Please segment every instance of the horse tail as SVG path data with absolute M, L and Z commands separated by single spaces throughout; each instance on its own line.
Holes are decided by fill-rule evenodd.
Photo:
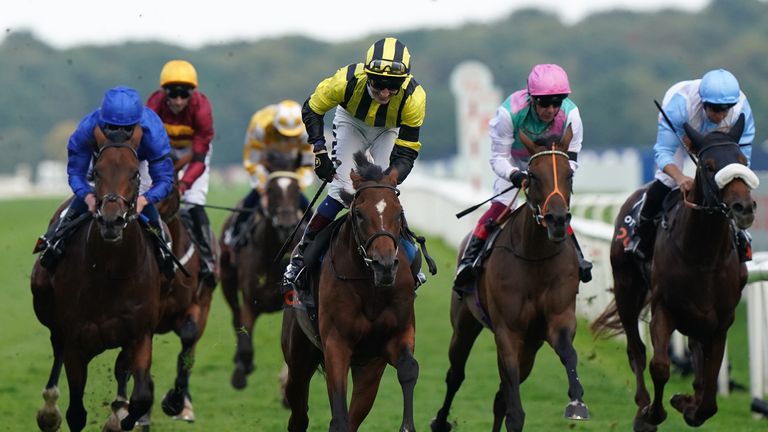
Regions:
M 590 329 L 593 334 L 595 340 L 602 339 L 608 339 L 621 334 L 624 332 L 620 319 L 617 306 L 615 300 L 612 300 L 600 316 L 593 321 L 590 325 Z

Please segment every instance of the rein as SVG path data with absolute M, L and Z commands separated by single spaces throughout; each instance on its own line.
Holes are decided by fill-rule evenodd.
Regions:
M 140 177 L 138 170 L 136 176 L 131 180 L 135 187 L 135 191 L 133 196 L 130 200 L 122 195 L 113 192 L 109 192 L 96 198 L 97 206 L 96 217 L 99 221 L 102 217 L 102 207 L 105 202 L 115 202 L 119 200 L 123 202 L 129 208 L 123 213 L 122 217 L 124 220 L 123 229 L 129 221 L 136 218 L 135 210 L 136 200 L 138 196 Z M 125 148 L 130 149 L 133 156 L 138 162 L 139 158 L 136 150 L 132 145 L 124 143 L 110 143 L 100 148 L 93 153 L 94 161 L 93 165 L 95 166 L 99 159 L 103 154 L 105 150 L 113 148 Z
M 350 211 L 352 231 L 356 244 L 356 248 L 366 266 L 370 268 L 372 260 L 368 255 L 367 252 L 368 247 L 379 237 L 387 237 L 391 238 L 395 246 L 395 254 L 398 254 L 399 242 L 396 236 L 388 231 L 384 230 L 380 230 L 371 235 L 365 242 L 363 242 L 357 227 L 357 220 L 354 210 Z M 396 187 L 389 185 L 374 184 L 360 187 L 355 193 L 354 198 L 350 206 L 350 210 L 355 206 L 355 202 L 361 191 L 368 189 L 372 189 L 376 188 L 381 189 L 391 189 L 398 197 L 400 192 Z
M 730 211 L 728 207 L 720 200 L 718 196 L 720 189 L 714 182 L 714 178 L 707 176 L 701 163 L 703 153 L 716 147 L 729 146 L 738 146 L 738 144 L 729 142 L 727 143 L 718 143 L 710 145 L 704 148 L 696 155 L 697 163 L 697 172 L 703 181 L 702 187 L 703 191 L 705 204 L 698 204 L 688 200 L 687 193 L 681 193 L 683 202 L 686 208 L 711 214 L 720 213 L 729 218 Z M 708 202 L 714 202 L 714 204 L 706 204 Z
M 570 159 L 568 154 L 562 151 L 555 150 L 553 145 L 552 150 L 548 150 L 537 153 L 530 156 L 528 163 L 529 166 L 534 159 L 541 156 L 551 155 L 552 159 L 554 185 L 554 189 L 549 193 L 544 202 L 543 206 L 539 205 L 534 206 L 528 200 L 528 205 L 533 211 L 535 220 L 539 225 L 543 225 L 542 221 L 546 213 L 548 204 L 553 197 L 558 196 L 566 203 L 566 207 L 568 207 L 568 201 L 560 190 L 558 184 L 558 180 L 555 157 L 560 156 L 565 157 L 567 161 Z

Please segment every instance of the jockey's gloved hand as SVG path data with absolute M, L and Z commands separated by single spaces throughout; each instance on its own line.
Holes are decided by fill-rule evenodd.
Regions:
M 329 182 L 331 182 L 335 173 L 335 168 L 328 154 L 325 144 L 325 140 L 319 140 L 313 144 L 313 149 L 315 154 L 314 169 L 317 176 L 322 180 Z
M 522 186 L 524 181 L 528 181 L 528 175 L 526 171 L 520 170 L 514 170 L 510 175 L 509 180 L 516 188 L 520 189 Z

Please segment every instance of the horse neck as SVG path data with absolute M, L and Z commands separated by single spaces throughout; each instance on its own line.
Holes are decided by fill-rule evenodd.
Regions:
M 733 244 L 729 220 L 726 216 L 720 213 L 711 213 L 686 207 L 682 204 L 678 220 L 669 234 L 688 258 L 694 256 L 704 264 L 701 260 L 707 258 L 712 259 L 731 253 Z M 675 241 L 674 236 L 678 232 L 679 240 Z

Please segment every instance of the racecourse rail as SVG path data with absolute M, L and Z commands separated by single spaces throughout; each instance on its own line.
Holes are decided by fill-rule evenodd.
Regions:
M 413 173 L 400 188 L 403 192 L 400 196 L 409 224 L 423 234 L 441 238 L 457 249 L 463 237 L 473 229 L 477 219 L 488 206 L 481 208 L 457 221 L 455 214 L 490 197 L 492 192 L 472 189 L 466 183 L 447 179 L 437 179 Z M 613 232 L 612 225 L 603 221 L 611 220 L 628 193 L 620 194 L 573 195 L 571 202 L 573 217 L 571 224 L 577 234 L 585 254 L 594 264 L 593 279 L 590 283 L 582 284 L 577 299 L 577 314 L 590 320 L 595 318 L 612 300 L 612 276 L 609 258 L 609 250 Z M 749 264 L 749 281 L 743 298 L 747 304 L 750 376 L 750 391 L 753 398 L 761 400 L 768 394 L 768 311 L 768 252 L 756 252 Z M 721 395 L 728 393 L 727 351 L 721 369 L 719 387 Z M 684 349 L 683 336 L 677 333 L 673 339 L 673 349 L 680 355 Z M 645 318 L 639 325 L 646 327 Z

